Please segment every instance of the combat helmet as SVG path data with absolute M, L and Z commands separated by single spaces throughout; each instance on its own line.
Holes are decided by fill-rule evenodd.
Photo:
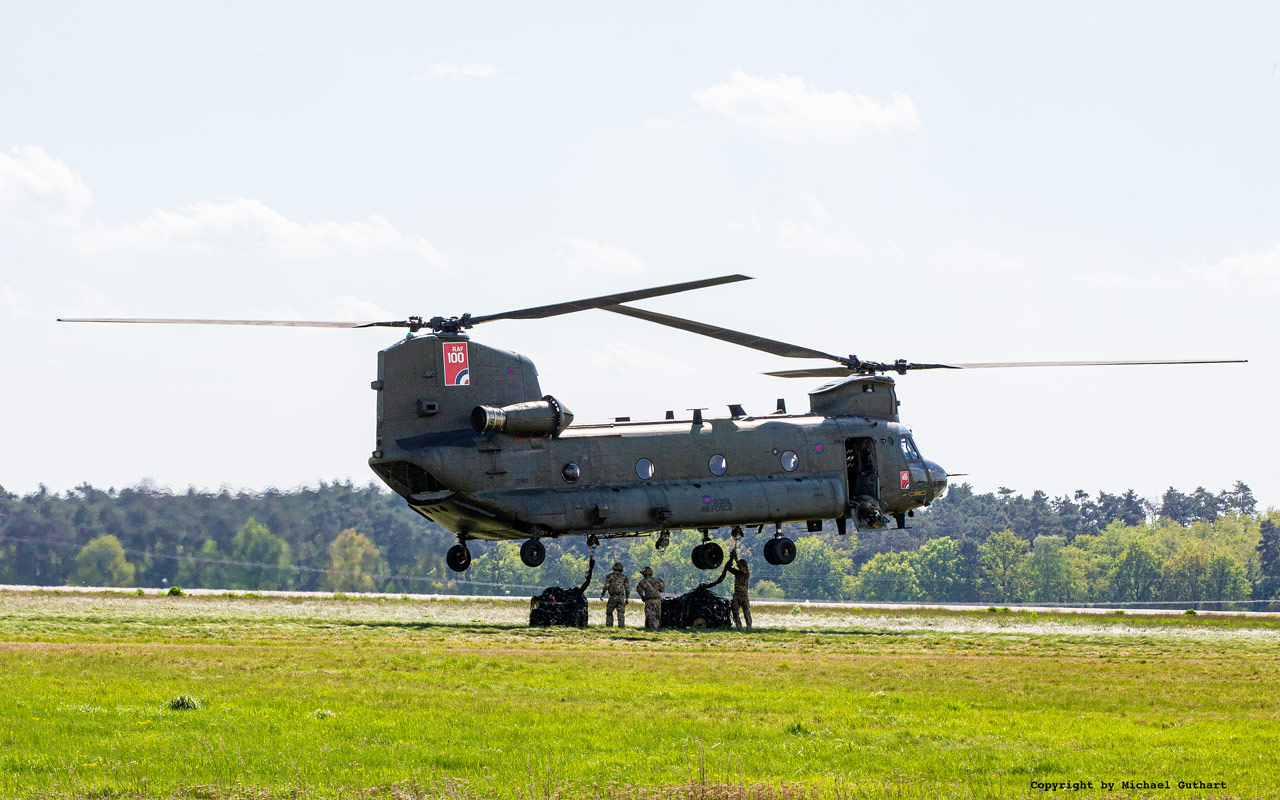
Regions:
M 624 571 L 624 565 L 620 562 L 616 562 L 612 567 L 613 571 L 622 572 Z
M 650 566 L 646 566 L 641 570 L 641 574 L 647 577 L 651 577 L 653 575 L 653 571 Z

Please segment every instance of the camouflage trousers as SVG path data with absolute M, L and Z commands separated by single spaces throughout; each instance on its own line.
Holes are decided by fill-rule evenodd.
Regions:
M 621 628 L 625 626 L 625 619 L 626 599 L 620 596 L 610 596 L 607 602 L 605 617 L 605 624 L 610 627 L 614 626 L 614 616 L 616 610 L 617 622 L 617 626 Z
M 752 621 L 749 600 L 746 595 L 740 595 L 735 593 L 730 600 L 730 610 L 735 628 L 742 629 L 743 627 L 742 621 L 739 617 L 739 610 L 741 610 L 742 617 L 745 618 L 745 626 L 747 630 L 752 630 Z
M 661 598 L 656 598 L 644 601 L 645 615 L 645 628 L 656 630 L 661 627 Z

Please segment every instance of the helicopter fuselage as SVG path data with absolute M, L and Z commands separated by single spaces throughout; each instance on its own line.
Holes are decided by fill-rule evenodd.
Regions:
M 423 335 L 403 340 L 379 353 L 377 447 L 369 463 L 376 473 L 417 512 L 468 539 L 522 539 L 580 534 L 607 534 L 853 518 L 859 505 L 873 502 L 884 516 L 900 515 L 930 503 L 946 489 L 946 471 L 920 458 L 908 428 L 897 420 L 893 380 L 878 376 L 849 377 L 811 392 L 811 413 L 688 419 L 569 426 L 538 432 L 478 432 L 472 418 L 478 407 L 495 409 L 544 400 L 530 359 L 476 343 L 461 335 Z

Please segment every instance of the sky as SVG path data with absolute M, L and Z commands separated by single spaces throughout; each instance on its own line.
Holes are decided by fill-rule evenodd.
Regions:
M 360 320 L 487 313 L 741 271 L 755 280 L 637 304 L 832 352 L 885 361 L 1249 358 L 1248 365 L 994 370 L 911 374 L 897 379 L 902 414 L 923 454 L 981 489 L 1160 493 L 1249 483 L 1263 506 L 1280 506 L 1277 358 L 1280 354 L 1280 7 L 1273 3 L 789 3 L 123 4 L 12 4 L 0 33 L 0 483 L 15 493 L 93 485 L 264 489 L 372 479 L 376 353 L 399 337 L 385 331 L 56 324 L 66 315 Z M 543 385 L 584 421 L 661 416 L 666 409 L 772 411 L 777 397 L 801 411 L 818 382 L 764 377 L 762 371 L 810 366 L 597 310 L 548 320 L 496 322 L 473 330 L 474 339 L 532 357 Z

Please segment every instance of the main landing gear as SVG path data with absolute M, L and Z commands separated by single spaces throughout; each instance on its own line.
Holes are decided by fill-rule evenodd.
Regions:
M 702 543 L 694 547 L 691 553 L 691 559 L 694 566 L 702 570 L 708 570 L 717 568 L 723 563 L 724 557 L 723 549 L 718 543 L 711 541 L 708 529 L 702 529 L 703 539 Z
M 469 568 L 471 561 L 471 555 L 466 545 L 465 540 L 460 535 L 459 543 L 451 547 L 446 554 L 446 564 L 453 572 L 464 572 Z
M 766 562 L 772 565 L 790 565 L 794 560 L 797 552 L 795 543 L 789 538 L 782 536 L 780 526 L 775 526 L 775 536 L 766 542 L 763 549 L 763 554 Z
M 538 567 L 543 563 L 546 554 L 544 545 L 536 538 L 531 538 L 522 543 L 520 550 L 521 559 L 524 565 L 531 568 Z

